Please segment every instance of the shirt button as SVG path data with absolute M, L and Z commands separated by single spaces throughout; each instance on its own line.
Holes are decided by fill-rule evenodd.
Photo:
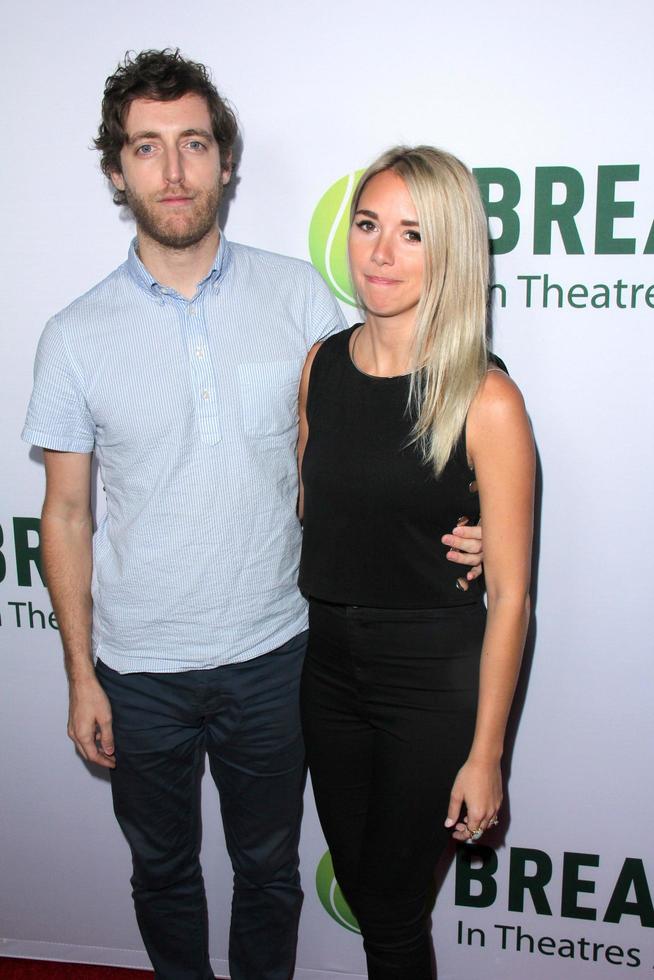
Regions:
M 189 314 L 191 315 L 195 315 L 196 313 L 196 308 L 193 306 L 189 306 L 188 309 Z
M 203 400 L 209 400 L 210 398 L 210 393 L 209 391 L 205 389 L 201 393 Z
M 195 351 L 196 356 L 199 360 L 204 358 L 204 351 L 202 347 L 197 347 Z

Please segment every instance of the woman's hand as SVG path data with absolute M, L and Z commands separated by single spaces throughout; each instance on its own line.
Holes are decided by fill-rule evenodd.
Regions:
M 477 840 L 486 829 L 495 825 L 503 797 L 501 773 L 499 764 L 485 764 L 469 758 L 459 771 L 453 784 L 445 827 L 449 828 L 454 827 L 453 838 L 459 841 Z M 460 816 L 465 805 L 465 816 Z

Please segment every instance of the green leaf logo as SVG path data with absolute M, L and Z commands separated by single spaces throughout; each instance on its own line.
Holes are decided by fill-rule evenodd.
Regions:
M 360 930 L 357 921 L 348 905 L 334 876 L 333 866 L 330 853 L 328 850 L 319 862 L 316 872 L 316 887 L 318 896 L 324 908 L 335 921 L 349 931 L 360 934 Z
M 352 195 L 363 170 L 358 170 L 339 179 L 325 192 L 314 211 L 309 227 L 309 249 L 312 262 L 324 278 L 336 298 L 353 306 L 357 306 L 347 264 L 347 236 L 349 228 L 349 211 Z

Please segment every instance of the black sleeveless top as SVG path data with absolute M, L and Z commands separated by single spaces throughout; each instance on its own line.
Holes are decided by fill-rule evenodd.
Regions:
M 407 409 L 410 376 L 376 377 L 361 373 L 352 362 L 348 346 L 354 327 L 326 340 L 316 354 L 311 370 L 307 406 L 309 434 L 302 465 L 304 492 L 304 529 L 299 584 L 304 595 L 330 602 L 384 608 L 431 608 L 478 603 L 482 587 L 477 579 L 465 593 L 456 587 L 456 581 L 467 569 L 448 560 L 440 536 L 451 531 L 462 515 L 475 522 L 479 519 L 479 501 L 473 474 L 467 463 L 464 434 L 438 480 L 431 465 L 422 461 L 417 447 L 411 443 L 412 420 Z

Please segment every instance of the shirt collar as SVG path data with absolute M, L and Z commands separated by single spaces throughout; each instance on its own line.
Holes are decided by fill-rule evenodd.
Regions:
M 127 261 L 128 272 L 137 284 L 152 294 L 159 296 L 163 291 L 167 291 L 167 287 L 162 286 L 150 273 L 139 258 L 137 251 L 137 238 L 134 237 L 130 245 Z M 229 242 L 221 229 L 219 245 L 211 269 L 202 281 L 198 283 L 198 292 L 202 291 L 205 286 L 210 283 L 217 287 L 224 277 L 230 264 L 232 251 Z

